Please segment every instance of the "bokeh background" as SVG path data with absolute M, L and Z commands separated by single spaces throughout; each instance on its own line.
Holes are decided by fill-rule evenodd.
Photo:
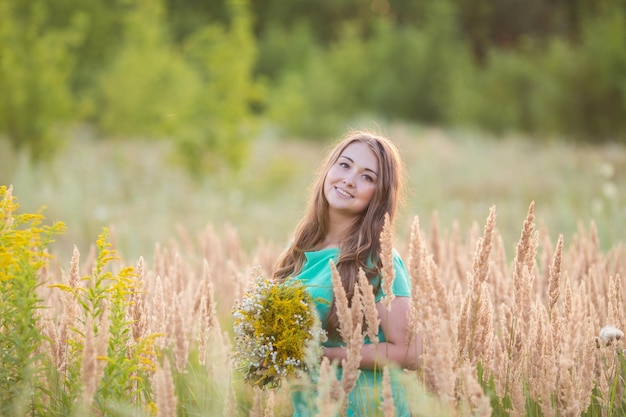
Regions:
M 424 228 L 439 226 L 444 232 L 483 224 L 492 205 L 496 206 L 500 231 L 513 250 L 529 205 L 534 200 L 537 220 L 554 238 L 561 233 L 571 242 L 577 234 L 596 227 L 603 248 L 619 244 L 626 234 L 626 0 L 235 0 L 0 0 L 0 185 L 12 185 L 23 211 L 30 212 L 45 206 L 45 217 L 65 222 L 69 230 L 56 243 L 60 253 L 70 257 L 72 245 L 86 251 L 105 225 L 111 228 L 115 245 L 126 258 L 151 257 L 156 243 L 209 228 L 237 237 L 246 249 L 262 244 L 284 245 L 306 202 L 308 187 L 325 150 L 349 128 L 370 128 L 389 136 L 399 145 L 408 167 L 409 197 L 398 221 L 401 240 L 416 215 Z

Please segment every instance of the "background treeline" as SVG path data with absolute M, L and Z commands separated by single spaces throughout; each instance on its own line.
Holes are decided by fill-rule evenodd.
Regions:
M 179 0 L 0 0 L 0 131 L 17 148 L 26 148 L 35 159 L 44 160 L 59 149 L 67 128 L 81 123 L 96 127 L 101 137 L 172 139 L 176 159 L 198 175 L 205 167 L 236 166 L 244 161 L 250 142 L 262 127 L 272 126 L 293 137 L 318 138 L 333 136 L 361 120 L 396 121 L 474 129 L 498 135 L 515 132 L 543 138 L 557 137 L 586 142 L 626 141 L 626 0 L 322 0 L 314 2 L 306 0 L 214 0 L 205 2 Z

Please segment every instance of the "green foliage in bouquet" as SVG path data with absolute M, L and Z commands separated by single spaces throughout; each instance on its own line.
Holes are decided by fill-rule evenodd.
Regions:
M 306 370 L 305 356 L 308 342 L 314 339 L 316 332 L 322 332 L 313 309 L 313 301 L 311 296 L 300 282 L 292 280 L 279 284 L 260 276 L 255 279 L 253 287 L 246 293 L 241 301 L 236 303 L 233 309 L 235 338 L 234 361 L 236 366 L 243 374 L 245 381 L 253 386 L 261 388 L 278 388 L 284 377 L 295 376 L 298 371 Z

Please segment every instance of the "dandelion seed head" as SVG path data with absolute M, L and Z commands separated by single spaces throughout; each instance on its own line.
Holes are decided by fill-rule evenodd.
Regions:
M 600 338 L 605 342 L 608 347 L 613 341 L 618 341 L 624 336 L 624 332 L 614 326 L 610 325 L 605 325 L 600 331 Z

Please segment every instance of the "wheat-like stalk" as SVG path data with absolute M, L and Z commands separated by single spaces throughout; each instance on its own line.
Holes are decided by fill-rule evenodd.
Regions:
M 620 244 L 604 252 L 594 223 L 569 239 L 559 235 L 554 245 L 545 226 L 535 231 L 534 203 L 530 204 L 511 263 L 507 259 L 505 243 L 495 225 L 495 209 L 491 208 L 483 232 L 476 223 L 465 234 L 454 224 L 451 233 L 440 227 L 436 214 L 429 235 L 421 235 L 417 216 L 413 219 L 408 253 L 399 252 L 408 262 L 412 296 L 408 333 L 420 333 L 424 344 L 419 370 L 402 374 L 429 392 L 458 415 L 488 415 L 492 404 L 494 415 L 617 415 L 626 377 L 618 361 L 624 340 L 616 337 L 625 327 L 623 302 L 626 249 Z M 191 414 L 237 416 L 252 409 L 256 415 L 290 416 L 288 388 L 258 395 L 259 407 L 254 408 L 254 392 L 243 387 L 231 363 L 230 308 L 250 284 L 247 273 L 259 263 L 270 269 L 282 246 L 265 243 L 247 250 L 241 245 L 235 228 L 227 228 L 221 233 L 209 226 L 194 237 L 179 228 L 176 241 L 155 245 L 152 263 L 140 258 L 132 272 L 102 244 L 82 257 L 75 247 L 67 272 L 57 273 L 61 268 L 41 267 L 39 297 L 35 322 L 42 347 L 32 351 L 32 364 L 50 369 L 28 381 L 3 385 L 1 395 L 5 404 L 25 398 L 25 394 L 41 388 L 41 394 L 29 397 L 31 405 L 59 414 L 91 411 L 97 415 L 113 414 L 104 398 L 116 397 L 120 405 L 147 415 L 173 415 L 182 407 Z M 342 381 L 337 380 L 334 366 L 320 358 L 317 345 L 307 349 L 319 416 L 333 415 L 345 408 L 349 393 L 358 388 L 360 356 L 364 334 L 375 342 L 379 325 L 371 287 L 361 270 L 352 301 L 347 299 L 336 265 L 330 264 L 341 336 L 347 347 Z M 381 376 L 383 399 L 379 415 L 393 413 L 384 368 Z M 390 227 L 381 238 L 383 269 L 391 265 Z M 12 352 L 1 351 L 3 383 L 19 374 L 8 372 Z M 21 217 L 12 212 L 2 217 L 4 228 L 14 229 Z M 383 270 L 383 291 L 390 295 L 390 272 Z M 18 294 L 10 279 L 1 281 L 6 294 Z M 19 341 L 19 332 L 2 332 L 3 341 Z M 0 238 L 5 245 L 17 241 L 0 228 Z M 0 258 L 0 267 L 12 271 L 4 252 Z M 5 204 L 13 189 L 8 189 L 1 200 Z M 31 243 L 24 243 L 24 251 L 33 251 Z M 22 402 L 10 410 L 24 410 Z
M 86 328 L 82 355 L 83 355 L 80 372 L 80 378 L 83 382 L 82 396 L 82 400 L 85 404 L 90 405 L 97 388 L 98 381 L 97 368 L 97 358 L 95 337 L 92 323 L 88 321 Z
M 156 390 L 155 390 L 157 414 L 160 417 L 169 417 L 177 414 L 177 406 L 178 400 L 175 394 L 175 387 L 170 365 L 167 359 L 163 361 L 163 365 L 156 371 L 155 382 Z
M 345 396 L 346 399 L 350 393 L 356 387 L 360 374 L 361 350 L 363 344 L 362 327 L 362 323 L 357 323 L 351 333 L 350 337 L 346 342 L 346 357 L 341 363 L 343 371 L 342 376 L 342 385 Z M 343 401 L 343 405 L 342 412 L 345 413 L 348 405 L 347 401 Z
M 380 300 L 384 304 L 388 311 L 390 311 L 392 302 L 395 297 L 392 290 L 395 277 L 395 270 L 393 262 L 393 233 L 389 215 L 388 212 L 385 216 L 383 229 L 380 238 L 381 251 L 382 269 L 382 288 L 385 296 Z
M 376 344 L 379 341 L 378 336 L 380 321 L 376 307 L 375 295 L 374 295 L 372 286 L 367 279 L 364 271 L 360 268 L 358 276 L 358 286 L 361 297 L 367 330 L 366 334 L 372 342 Z
M 420 284 L 424 278 L 425 272 L 424 262 L 425 254 L 424 244 L 420 232 L 419 216 L 415 216 L 411 225 L 409 252 L 408 269 L 411 286 L 411 301 L 408 320 L 407 321 L 407 341 L 412 340 L 415 336 L 418 330 L 420 305 L 423 303 L 420 299 Z
M 275 408 L 275 394 L 273 391 L 269 391 L 267 395 L 267 399 L 264 412 L 263 417 L 274 417 L 275 413 L 274 406 Z
M 339 324 L 339 332 L 342 338 L 346 343 L 352 337 L 352 333 L 354 328 L 352 312 L 348 303 L 348 299 L 344 288 L 341 279 L 339 272 L 333 260 L 330 261 L 331 272 L 331 276 L 333 287 L 333 292 L 337 309 L 337 313 Z
M 318 395 L 315 401 L 317 412 L 316 417 L 334 417 L 337 413 L 344 402 L 345 394 L 341 386 L 341 382 L 337 379 L 335 370 L 328 359 L 325 356 L 322 360 L 320 367 L 319 381 L 317 385 L 317 389 Z

